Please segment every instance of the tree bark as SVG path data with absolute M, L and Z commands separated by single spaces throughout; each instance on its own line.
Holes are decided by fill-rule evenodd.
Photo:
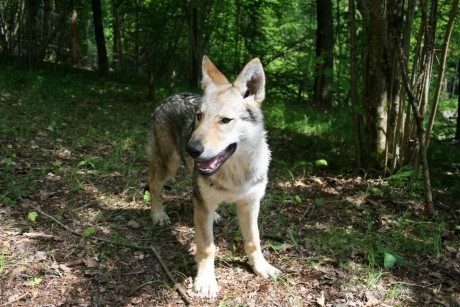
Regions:
M 112 2 L 113 20 L 113 61 L 116 66 L 120 68 L 124 67 L 123 66 L 123 58 L 121 40 L 120 20 L 119 11 L 120 1 L 113 0 Z
M 95 32 L 95 38 L 97 47 L 98 59 L 98 69 L 101 73 L 105 74 L 109 72 L 109 67 L 106 47 L 104 33 L 103 31 L 102 12 L 101 0 L 92 0 L 93 19 Z
M 397 57 L 398 51 L 398 43 L 401 39 L 403 26 L 403 6 L 404 0 L 388 0 L 387 4 L 388 36 L 388 41 L 386 54 L 388 58 L 387 72 L 388 76 L 388 101 L 387 110 L 388 114 L 386 140 L 386 148 L 384 169 L 390 173 L 394 172 L 396 164 L 398 140 L 396 138 L 399 120 L 403 115 L 400 106 L 401 102 L 400 89 L 400 71 L 399 62 Z
M 456 127 L 455 140 L 456 140 L 460 141 L 460 86 L 459 89 L 458 101 L 457 112 L 457 118 Z M 459 58 L 457 65 L 457 71 L 459 83 L 460 83 L 460 60 Z
M 366 123 L 366 127 L 368 134 L 368 145 L 369 167 L 377 169 L 383 169 L 385 160 L 387 119 L 387 113 L 386 109 L 388 92 L 387 86 L 388 82 L 388 78 L 386 70 L 387 29 L 386 8 L 386 1 L 376 0 L 360 0 L 358 8 L 363 18 L 364 30 L 368 43 L 363 56 L 365 60 L 363 67 L 364 71 L 363 74 L 365 90 L 363 90 L 363 104 L 365 108 Z
M 72 12 L 72 21 L 71 40 L 71 59 L 73 64 L 78 64 L 78 52 L 77 33 L 77 25 L 76 27 L 77 19 L 77 11 L 74 9 Z
M 38 60 L 38 54 L 36 32 L 36 17 L 38 8 L 40 1 L 36 0 L 26 1 L 27 20 L 26 27 L 26 41 L 27 43 L 25 59 L 26 64 L 29 69 L 35 68 L 37 64 Z
M 362 168 L 362 160 L 361 127 L 361 118 L 358 113 L 359 105 L 358 101 L 357 64 L 356 36 L 355 17 L 356 10 L 354 0 L 349 0 L 349 11 L 350 39 L 350 54 L 351 60 L 350 73 L 351 77 L 350 82 L 352 106 L 353 121 L 354 131 L 354 137 L 355 153 L 356 163 L 358 168 Z
M 333 64 L 334 31 L 333 27 L 332 4 L 332 0 L 316 0 L 317 8 L 317 20 L 316 43 L 316 55 L 317 59 L 316 74 L 314 88 L 314 100 L 316 104 L 328 107 L 332 106 L 332 92 Z
M 189 57 L 190 61 L 189 65 L 189 83 L 190 87 L 194 88 L 198 87 L 200 72 L 201 63 L 200 58 L 201 43 L 200 36 L 201 38 L 198 19 L 199 18 L 198 9 L 191 0 L 186 7 L 187 17 L 189 28 Z

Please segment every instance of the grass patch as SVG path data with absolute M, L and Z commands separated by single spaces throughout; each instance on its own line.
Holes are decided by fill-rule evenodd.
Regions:
M 47 173 L 61 174 L 75 186 L 74 172 L 91 170 L 103 173 L 118 172 L 123 175 L 129 172 L 143 158 L 144 152 L 145 125 L 149 119 L 150 112 L 153 108 L 152 104 L 145 99 L 144 88 L 134 83 L 123 85 L 109 77 L 103 78 L 78 70 L 50 71 L 46 69 L 35 71 L 21 70 L 15 67 L 9 67 L 0 76 L 0 128 L 2 145 L 0 151 L 1 156 L 0 165 L 4 174 L 0 180 L 3 187 L 0 200 L 8 204 L 15 204 L 21 198 L 34 191 L 37 183 Z M 51 156 L 55 158 L 53 163 L 46 163 Z

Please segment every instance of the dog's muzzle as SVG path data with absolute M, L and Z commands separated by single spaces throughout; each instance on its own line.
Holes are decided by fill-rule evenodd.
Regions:
M 235 143 L 230 144 L 227 148 L 213 158 L 204 160 L 197 158 L 202 154 L 204 149 L 200 142 L 193 141 L 189 143 L 186 149 L 187 153 L 193 158 L 195 159 L 197 167 L 200 173 L 200 174 L 208 176 L 212 175 L 218 171 L 218 170 L 223 164 L 235 151 L 238 145 Z

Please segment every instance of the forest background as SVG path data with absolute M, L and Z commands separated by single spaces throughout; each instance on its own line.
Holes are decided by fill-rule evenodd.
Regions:
M 36 227 L 36 234 L 55 222 L 44 220 L 35 225 L 29 214 L 48 207 L 62 222 L 70 213 L 93 208 L 81 204 L 82 197 L 92 199 L 97 218 L 82 215 L 80 228 L 108 235 L 103 230 L 119 212 L 105 208 L 107 195 L 142 208 L 142 190 L 138 185 L 144 178 L 143 136 L 150 112 L 167 96 L 182 91 L 200 92 L 201 58 L 206 54 L 230 80 L 255 56 L 261 59 L 267 75 L 267 95 L 264 110 L 274 157 L 272 165 L 273 191 L 267 194 L 267 207 L 287 215 L 273 225 L 267 222 L 269 247 L 276 253 L 295 254 L 297 261 L 317 262 L 335 271 L 337 281 L 348 258 L 360 258 L 368 270 L 358 272 L 348 266 L 347 276 L 376 274 L 375 284 L 358 278 L 359 287 L 350 297 L 344 296 L 343 286 L 322 281 L 317 285 L 303 275 L 293 277 L 292 298 L 322 305 L 326 302 L 385 303 L 441 302 L 446 305 L 459 303 L 454 280 L 459 276 L 460 180 L 460 119 L 460 36 L 458 0 L 352 0 L 282 1 L 144 0 L 128 1 L 106 0 L 79 1 L 69 0 L 0 0 L 0 129 L 1 211 L 5 218 L 2 234 L 11 233 L 1 246 L 0 269 L 8 278 L 4 283 L 4 302 L 30 302 L 38 297 L 26 283 L 48 276 L 40 270 L 29 273 L 22 272 L 15 246 L 21 246 L 25 227 Z M 327 238 L 320 236 L 326 214 L 334 223 L 351 214 L 351 219 L 366 217 L 355 236 L 332 230 Z M 82 293 L 94 299 L 94 286 L 111 283 L 98 280 L 100 274 L 107 276 L 107 266 L 98 265 L 89 284 L 82 282 Z M 188 201 L 180 180 L 177 189 L 169 193 L 171 205 Z M 88 248 L 76 242 L 74 248 L 83 252 L 62 255 L 61 263 L 68 264 L 73 255 L 82 259 Z M 411 265 L 422 260 L 427 271 L 434 262 L 441 267 L 429 274 L 419 268 L 411 272 Z M 411 274 L 439 279 L 414 286 L 415 280 L 405 280 Z M 228 225 L 221 228 L 237 242 L 241 241 L 237 230 Z M 292 214 L 297 229 L 278 230 Z M 232 303 L 245 296 L 237 289 L 228 300 Z M 294 218 L 299 213 L 315 221 L 309 224 Z M 176 271 L 188 272 L 189 257 Z M 170 294 L 142 300 L 171 300 Z M 230 252 L 239 249 L 226 243 L 221 248 Z M 111 262 L 121 257 L 111 248 Z M 142 236 L 137 225 L 131 238 Z M 272 303 L 280 303 L 284 299 L 275 295 Z M 125 213 L 126 222 L 131 222 L 132 213 Z M 353 208 L 334 207 L 345 202 Z M 306 252 L 307 246 L 316 250 L 313 255 Z M 139 294 L 130 288 L 128 298 Z M 185 288 L 190 282 L 185 277 L 181 282 Z M 114 302 L 100 293 L 103 301 Z M 53 263 L 48 250 L 45 259 Z M 28 250 L 35 260 L 37 251 Z M 41 280 L 33 287 L 46 286 Z M 15 221 L 25 218 L 19 228 Z M 88 275 L 75 271 L 78 278 Z M 309 239 L 312 233 L 322 239 Z M 132 277 L 126 284 L 138 282 Z M 151 292 L 160 293 L 158 285 Z M 26 204 L 39 205 L 33 209 Z

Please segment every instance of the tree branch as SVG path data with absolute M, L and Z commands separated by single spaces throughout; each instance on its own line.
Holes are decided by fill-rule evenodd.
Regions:
M 398 58 L 400 62 L 401 69 L 403 80 L 403 84 L 409 97 L 409 102 L 412 108 L 417 128 L 417 136 L 419 144 L 419 156 L 421 160 L 423 176 L 424 180 L 424 190 L 425 202 L 431 214 L 434 215 L 436 214 L 434 207 L 432 195 L 430 178 L 428 162 L 427 155 L 427 148 L 425 142 L 425 130 L 423 124 L 423 116 L 420 112 L 420 106 L 414 93 L 413 89 L 410 85 L 410 82 L 406 70 L 408 66 L 407 66 L 402 47 L 400 42 L 398 39 Z

